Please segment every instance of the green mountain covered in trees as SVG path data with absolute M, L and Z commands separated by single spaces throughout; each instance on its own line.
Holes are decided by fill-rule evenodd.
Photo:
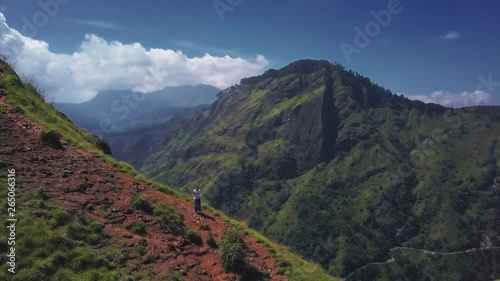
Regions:
M 162 149 L 151 154 L 142 163 L 141 169 L 151 177 L 185 191 L 201 186 L 205 198 L 212 205 L 233 216 L 247 221 L 250 226 L 324 266 L 330 274 L 360 280 L 432 280 L 429 276 L 444 276 L 441 280 L 467 280 L 474 275 L 479 281 L 500 277 L 500 253 L 497 247 L 500 243 L 500 145 L 500 107 L 474 107 L 455 109 L 414 101 L 398 96 L 340 65 L 322 61 L 301 60 L 278 70 L 269 70 L 260 76 L 243 79 L 240 84 L 224 91 L 210 108 L 172 130 Z M 395 246 L 446 253 L 485 248 L 466 255 L 443 256 L 403 249 L 396 250 Z M 371 262 L 388 262 L 359 269 Z

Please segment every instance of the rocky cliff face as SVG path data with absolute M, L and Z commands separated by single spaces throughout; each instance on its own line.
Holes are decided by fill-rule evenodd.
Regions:
M 334 275 L 346 275 L 364 264 L 390 258 L 389 249 L 396 246 L 455 251 L 478 246 L 485 237 L 498 244 L 500 213 L 499 189 L 491 187 L 498 172 L 500 151 L 496 145 L 500 131 L 498 107 L 478 107 L 462 109 L 449 109 L 436 105 L 408 100 L 372 83 L 369 79 L 325 61 L 304 60 L 293 63 L 280 70 L 271 70 L 260 76 L 243 79 L 239 85 L 225 91 L 209 109 L 179 127 L 162 150 L 150 156 L 142 167 L 150 176 L 184 190 L 200 185 L 204 187 L 205 197 L 212 205 L 247 221 L 252 226 L 322 264 Z

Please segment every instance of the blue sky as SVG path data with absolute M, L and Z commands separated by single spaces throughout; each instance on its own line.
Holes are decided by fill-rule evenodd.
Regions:
M 107 1 L 89 0 L 0 0 L 0 10 L 7 21 L 3 33 L 21 32 L 18 42 L 34 39 L 30 44 L 16 44 L 4 38 L 1 51 L 21 60 L 22 71 L 43 77 L 59 70 L 67 72 L 68 77 L 60 77 L 69 85 L 59 86 L 54 78 L 43 86 L 55 92 L 58 101 L 80 101 L 90 98 L 99 90 L 110 88 L 130 88 L 146 91 L 179 83 L 210 83 L 222 87 L 236 83 L 244 76 L 259 74 L 269 68 L 279 68 L 301 58 L 324 59 L 340 63 L 397 93 L 450 106 L 477 104 L 500 104 L 500 21 L 498 14 L 500 3 L 494 0 L 484 0 L 479 4 L 473 1 L 387 0 L 361 1 L 315 0 L 311 1 L 287 0 L 177 0 L 165 1 L 111 0 Z M 109 77 L 97 79 L 81 71 L 83 63 L 93 59 L 100 60 L 89 62 L 94 66 L 86 72 L 114 73 Z M 32 44 L 38 46 L 36 54 L 45 58 L 40 62 L 36 61 L 36 56 L 24 49 Z M 115 72 L 120 69 L 131 72 L 132 77 L 142 77 L 136 81 Z M 100 58 L 97 54 L 122 54 L 114 59 Z M 152 60 L 161 60 L 164 64 L 152 66 Z M 87 78 L 92 88 L 82 89 Z M 63 94 L 75 88 L 81 89 L 72 94 Z M 359 36 L 368 38 L 369 42 L 356 40 Z M 346 46 L 352 52 L 350 56 L 345 55 Z M 46 50 L 42 50 L 40 43 L 47 43 Z M 378 21 L 373 14 L 384 15 Z M 152 49 L 165 51 L 157 54 Z M 140 68 L 150 67 L 146 72 Z

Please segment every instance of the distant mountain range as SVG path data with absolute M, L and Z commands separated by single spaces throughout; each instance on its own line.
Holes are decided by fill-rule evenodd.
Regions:
M 217 95 L 221 90 L 213 86 L 200 84 L 196 86 L 190 86 L 168 87 L 158 91 L 145 94 L 128 90 L 110 90 L 101 92 L 89 101 L 81 103 L 55 103 L 55 106 L 64 113 L 78 125 L 92 132 L 103 135 L 126 131 L 132 129 L 153 126 L 166 122 L 174 117 L 184 116 L 190 113 L 192 109 L 202 105 L 208 105 L 215 101 Z

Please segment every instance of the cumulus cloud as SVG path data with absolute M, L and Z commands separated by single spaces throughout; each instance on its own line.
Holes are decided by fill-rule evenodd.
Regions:
M 461 36 L 460 35 L 458 31 L 451 31 L 445 35 L 444 38 L 444 39 L 448 40 L 452 40 L 457 39 Z
M 78 50 L 71 54 L 52 53 L 49 49 L 49 44 L 44 41 L 37 40 L 24 36 L 16 30 L 8 26 L 4 15 L 0 12 L 0 44 L 2 53 L 10 56 L 16 63 L 16 70 L 21 73 L 33 75 L 39 82 L 41 87 L 53 94 L 56 102 L 79 102 L 88 100 L 102 90 L 117 89 L 132 89 L 137 91 L 148 92 L 158 90 L 168 86 L 193 85 L 201 83 L 213 85 L 220 88 L 224 88 L 238 83 L 241 78 L 256 75 L 262 72 L 268 64 L 267 58 L 259 54 L 252 60 L 228 56 L 213 56 L 209 54 L 199 57 L 189 57 L 179 50 L 160 49 L 154 48 L 146 49 L 139 43 L 126 44 L 116 41 L 109 41 L 92 34 L 86 35 Z
M 437 91 L 429 95 L 411 95 L 406 97 L 411 99 L 418 100 L 428 103 L 433 103 L 440 104 L 447 107 L 461 107 L 477 105 L 483 105 L 490 104 L 492 100 L 492 96 L 488 92 L 477 90 L 472 92 L 466 92 L 455 94 L 445 91 Z

